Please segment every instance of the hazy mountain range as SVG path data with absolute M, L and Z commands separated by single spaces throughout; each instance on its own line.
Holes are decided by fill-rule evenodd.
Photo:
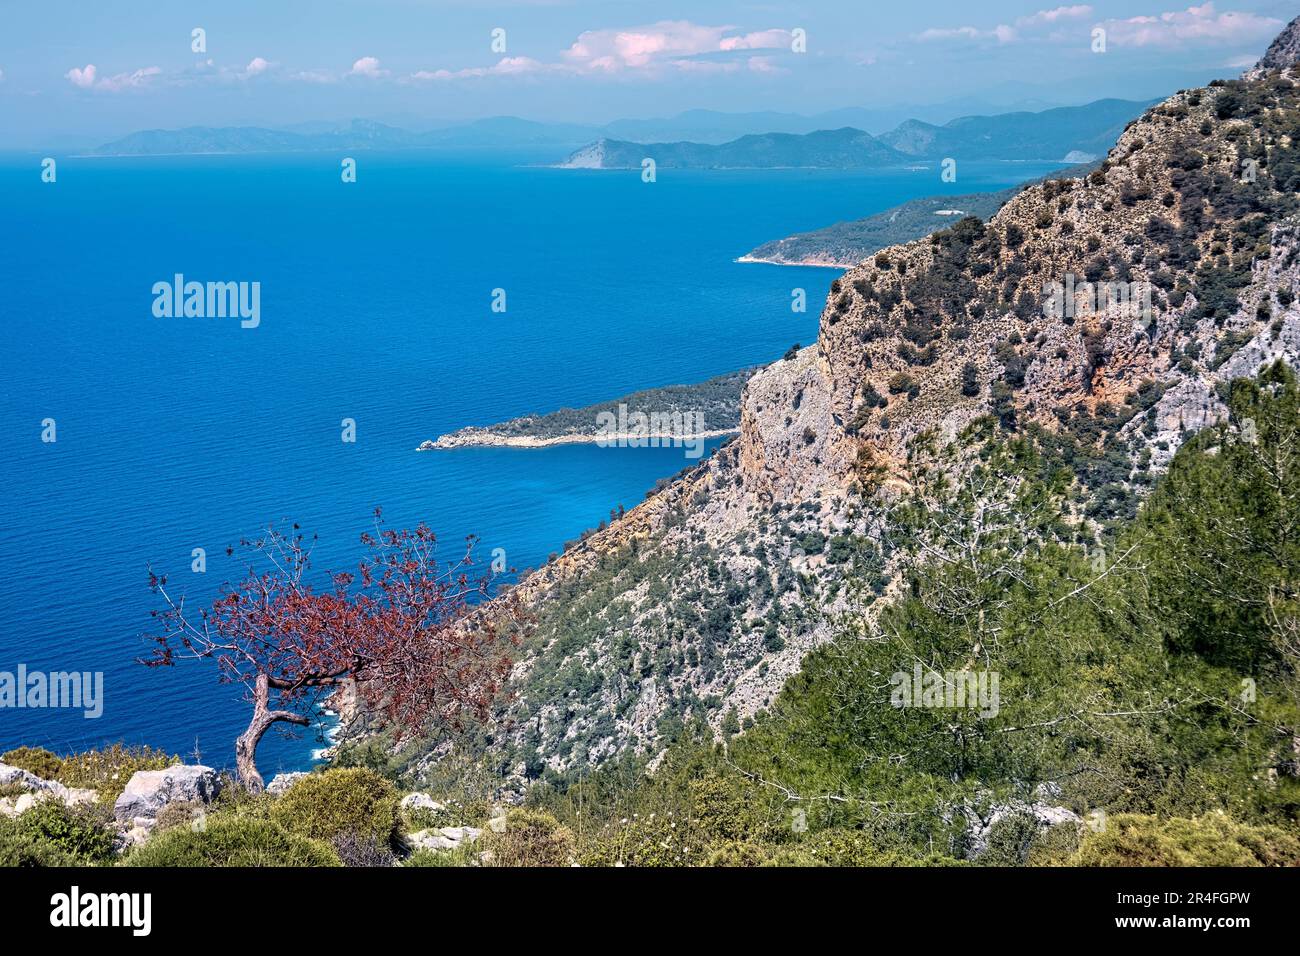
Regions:
M 573 149 L 587 144 L 578 156 L 602 143 L 608 165 L 637 165 L 652 145 L 661 165 L 747 166 L 847 166 L 888 164 L 931 155 L 960 155 L 967 158 L 1060 158 L 1072 150 L 1101 154 L 1117 136 L 1124 123 L 1138 115 L 1146 104 L 1119 100 L 1103 100 L 1086 106 L 961 118 L 941 126 L 910 118 L 877 137 L 865 131 L 880 128 L 898 113 L 852 108 L 806 116 L 773 112 L 731 114 L 697 109 L 666 119 L 618 120 L 603 126 L 530 121 L 516 117 L 494 117 L 450 126 L 403 116 L 391 122 L 357 119 L 344 122 L 308 122 L 282 127 L 188 127 L 180 130 L 141 130 L 93 149 L 93 155 L 107 156 L 435 148 L 518 148 Z
M 645 143 L 603 138 L 580 149 L 560 165 L 567 168 L 637 168 L 647 156 L 664 168 L 769 168 L 792 167 L 846 168 L 883 166 L 946 157 L 986 160 L 1065 160 L 1085 163 L 1106 152 L 1122 132 L 1151 103 L 1109 99 L 1081 106 L 987 116 L 960 117 L 940 126 L 912 119 L 877 137 L 853 126 L 800 134 L 773 132 L 744 136 L 722 144 L 691 142 Z

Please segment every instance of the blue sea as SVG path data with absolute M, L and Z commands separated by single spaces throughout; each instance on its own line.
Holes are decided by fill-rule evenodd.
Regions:
M 802 171 L 659 172 L 658 183 L 641 183 L 639 172 L 555 170 L 532 165 L 554 157 L 523 154 L 361 153 L 356 184 L 342 184 L 338 156 L 324 155 L 110 159 L 58 157 L 57 183 L 41 182 L 39 154 L 0 158 L 0 670 L 103 672 L 105 710 L 97 720 L 72 709 L 0 709 L 0 751 L 25 743 L 64 752 L 112 742 L 146 743 L 225 767 L 249 715 L 238 686 L 219 684 L 214 665 L 200 661 L 158 671 L 139 665 L 155 600 L 146 584 L 150 564 L 199 604 L 241 569 L 224 556 L 225 547 L 284 517 L 318 535 L 317 569 L 352 569 L 376 505 L 393 528 L 427 522 L 452 555 L 470 533 L 520 568 L 535 566 L 620 504 L 632 508 L 656 482 L 690 464 L 681 449 L 478 449 L 416 454 L 416 445 L 455 428 L 604 400 L 646 387 L 690 382 L 777 358 L 793 343 L 811 343 L 834 270 L 738 264 L 735 259 L 763 241 L 873 213 L 913 197 L 1000 188 L 1050 171 L 1049 164 L 965 164 L 958 184 L 942 185 L 937 169 L 842 173 Z M 155 318 L 151 288 L 179 273 L 192 280 L 260 282 L 261 326 L 244 330 L 237 319 Z M 323 744 L 318 731 L 293 739 L 268 735 L 258 753 L 263 774 L 305 768 Z M 791 312 L 791 289 L 807 289 L 808 312 Z M 195 547 L 209 555 L 206 574 L 189 570 Z M 356 442 L 340 440 L 345 417 L 356 421 Z M 506 290 L 506 312 L 492 312 L 493 289 Z M 43 420 L 55 419 L 58 440 L 42 442 Z

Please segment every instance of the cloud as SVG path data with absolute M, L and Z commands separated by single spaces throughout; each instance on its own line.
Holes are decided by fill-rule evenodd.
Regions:
M 108 77 L 99 77 L 97 67 L 92 63 L 83 68 L 73 68 L 64 75 L 74 86 L 83 89 L 92 89 L 107 92 L 117 92 L 146 86 L 156 77 L 162 74 L 161 68 L 154 66 L 138 69 L 134 71 L 121 73 Z
M 1154 16 L 1141 16 L 1103 21 L 1109 43 L 1117 46 L 1174 48 L 1212 43 L 1238 43 L 1269 39 L 1281 29 L 1282 21 L 1248 12 L 1227 11 L 1220 13 L 1212 1 L 1180 11 L 1165 12 Z
M 1244 54 L 1230 58 L 1223 63 L 1223 68 L 1234 69 L 1248 69 L 1252 68 L 1256 65 L 1260 58 L 1257 54 Z
M 789 50 L 792 32 L 780 28 L 743 33 L 730 26 L 705 26 L 686 21 L 663 21 L 646 26 L 586 31 L 561 53 L 558 61 L 547 62 L 527 57 L 505 57 L 492 66 L 457 69 L 422 70 L 409 74 L 403 82 L 431 82 L 501 76 L 543 75 L 595 76 L 627 73 L 653 75 L 680 73 L 711 74 L 736 73 L 746 70 L 755 73 L 784 72 L 772 56 L 754 55 L 762 51 Z
M 999 24 L 990 28 L 967 26 L 928 29 L 917 35 L 915 39 L 925 42 L 959 39 L 976 40 L 991 40 L 1001 44 L 1013 43 L 1023 38 L 1024 33 L 1035 33 L 1046 27 L 1050 27 L 1071 20 L 1076 20 L 1092 16 L 1093 9 L 1090 5 L 1078 4 L 1037 11 L 1030 15 L 1019 18 L 1012 24 Z
M 444 69 L 431 71 L 423 70 L 412 73 L 408 79 L 421 82 L 450 80 L 494 76 L 521 75 L 544 72 L 555 68 L 537 60 L 526 57 L 505 57 L 492 67 L 469 68 L 452 71 Z
M 128 73 L 123 73 L 99 80 L 95 88 L 109 92 L 116 92 L 145 86 L 155 77 L 162 73 L 161 69 L 155 65 Z
M 93 86 L 95 82 L 97 70 L 94 64 L 89 64 L 83 68 L 74 68 L 68 71 L 65 76 L 73 85 L 83 89 L 87 89 Z
M 732 26 L 707 26 L 684 21 L 662 21 L 645 26 L 587 31 L 581 34 L 562 55 L 563 62 L 580 72 L 614 72 L 646 69 L 668 64 L 680 69 L 680 63 L 687 59 L 740 51 L 789 49 L 792 32 L 778 28 L 741 34 Z
M 1028 27 L 1054 24 L 1060 21 L 1090 17 L 1093 13 L 1093 9 L 1090 5 L 1081 4 L 1077 5 L 1062 6 L 1049 10 L 1039 11 L 1027 17 L 1023 17 L 1016 21 L 1016 25 L 1020 27 Z
M 247 77 L 251 77 L 259 75 L 266 72 L 272 66 L 267 60 L 261 57 L 255 57 L 249 63 L 245 69 L 243 75 Z
M 356 60 L 348 74 L 350 76 L 359 76 L 371 78 L 377 78 L 388 75 L 388 71 L 380 69 L 380 62 L 376 57 L 366 56 Z
M 339 79 L 335 74 L 322 70 L 306 70 L 296 72 L 290 75 L 290 79 L 317 84 L 327 84 L 335 82 Z

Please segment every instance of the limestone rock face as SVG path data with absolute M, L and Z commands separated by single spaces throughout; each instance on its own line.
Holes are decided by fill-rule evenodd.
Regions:
M 218 795 L 221 784 L 215 771 L 207 766 L 178 764 L 159 771 L 139 771 L 134 774 L 114 806 L 114 816 L 119 821 L 134 821 L 138 823 L 140 818 L 155 819 L 162 808 L 173 802 L 188 802 L 209 803 Z
M 1286 70 L 1300 63 L 1300 17 L 1296 17 L 1275 39 L 1255 68 L 1244 75 L 1247 79 L 1256 78 L 1271 70 Z

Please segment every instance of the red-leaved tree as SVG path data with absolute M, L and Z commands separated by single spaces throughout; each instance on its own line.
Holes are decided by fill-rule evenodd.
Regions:
M 321 591 L 310 584 L 311 546 L 298 526 L 270 526 L 260 538 L 242 540 L 238 548 L 247 558 L 247 571 L 239 582 L 223 584 L 211 607 L 191 612 L 183 595 L 169 591 L 167 578 L 150 571 L 149 584 L 164 606 L 152 612 L 156 625 L 153 653 L 141 662 L 152 667 L 170 666 L 184 659 L 216 660 L 221 682 L 243 684 L 253 708 L 251 722 L 235 743 L 237 773 L 242 784 L 252 792 L 264 789 L 255 761 L 257 745 L 274 724 L 308 726 L 320 699 L 352 680 L 362 705 L 384 715 L 400 736 L 442 720 L 454 726 L 467 717 L 485 719 L 510 669 L 509 653 L 523 617 L 508 595 L 493 602 L 491 615 L 480 609 L 479 600 L 491 594 L 492 575 L 471 576 L 475 538 L 467 539 L 464 553 L 454 562 L 439 563 L 434 534 L 423 524 L 413 530 L 387 530 L 376 508 L 375 529 L 360 536 L 364 551 L 357 572 L 326 575 Z

